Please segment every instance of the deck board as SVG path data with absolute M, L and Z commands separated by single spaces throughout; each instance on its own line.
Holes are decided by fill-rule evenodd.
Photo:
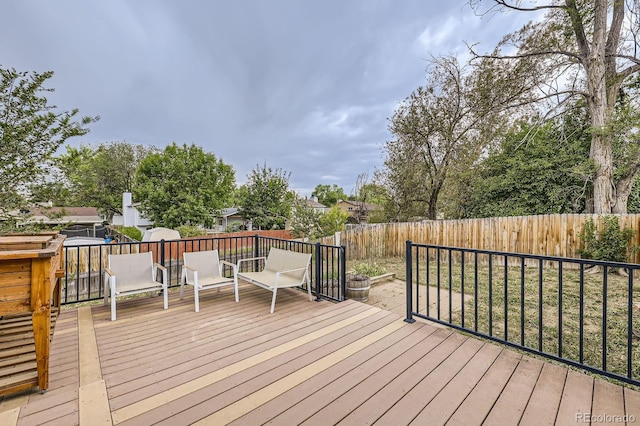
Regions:
M 353 356 L 344 360 L 333 368 L 329 369 L 306 381 L 295 388 L 282 394 L 237 420 L 235 424 L 262 424 L 272 420 L 276 417 L 279 423 L 295 424 L 301 422 L 320 408 L 327 405 L 370 376 L 372 371 L 378 371 L 396 359 L 398 355 L 409 351 L 433 333 L 436 329 L 413 329 L 405 327 L 401 330 L 380 340 L 367 348 L 357 357 Z
M 526 425 L 551 425 L 555 423 L 568 370 L 552 364 L 545 363 L 536 383 L 531 396 L 521 420 L 521 424 Z
M 483 422 L 514 372 L 521 357 L 510 351 L 502 351 L 491 367 L 481 379 L 448 421 L 455 424 L 479 425 Z
M 414 351 L 421 357 L 414 361 L 410 358 L 402 358 L 379 373 L 374 373 L 370 380 L 365 381 L 357 388 L 353 389 L 349 398 L 342 398 L 337 405 L 336 414 L 340 416 L 339 420 L 346 424 L 356 424 L 368 418 L 375 419 L 388 413 L 389 417 L 398 414 L 403 417 L 408 415 L 401 410 L 406 407 L 410 410 L 419 410 L 431 399 L 429 394 L 420 395 L 422 391 L 440 389 L 439 384 L 419 386 L 428 382 L 427 375 L 431 372 L 440 371 L 445 374 L 435 373 L 432 377 L 437 379 L 446 384 L 456 373 L 456 367 L 470 359 L 482 345 L 479 341 L 466 339 L 459 335 L 451 333 L 444 340 L 430 339 L 420 346 L 418 351 Z M 355 397 L 354 393 L 363 393 L 355 399 L 359 404 L 357 408 L 350 407 L 349 400 Z M 312 424 L 320 424 L 322 420 L 322 413 L 314 417 Z M 417 407 L 412 405 L 418 398 L 420 403 Z M 331 405 L 324 409 L 327 414 L 331 409 Z M 444 330 L 434 335 L 441 334 L 445 336 Z M 415 413 L 409 417 L 414 418 Z
M 484 421 L 485 425 L 492 425 L 499 426 L 507 424 L 518 424 L 527 405 L 544 364 L 543 361 L 525 356 L 520 360 L 516 369 Z
M 169 310 L 162 310 L 162 298 L 157 295 L 118 301 L 118 321 L 111 322 L 109 306 L 98 304 L 90 307 L 90 324 L 79 323 L 79 309 L 63 310 L 59 315 L 51 349 L 50 388 L 45 394 L 32 390 L 0 399 L 0 418 L 21 425 L 75 425 L 83 418 L 92 418 L 91 405 L 81 409 L 80 396 L 101 385 L 107 394 L 93 393 L 97 409 L 102 397 L 112 424 L 132 425 L 233 424 L 313 425 L 344 424 L 400 425 L 405 424 L 579 424 L 575 414 L 640 417 L 640 392 L 615 384 L 422 321 L 411 324 L 403 322 L 400 315 L 358 302 L 309 302 L 306 293 L 288 289 L 279 293 L 274 314 L 269 314 L 271 292 L 242 283 L 239 303 L 235 302 L 230 288 L 202 292 L 200 313 L 194 312 L 193 294 L 188 289 L 181 301 L 176 291 L 170 292 Z M 80 363 L 80 330 L 93 330 L 98 357 L 86 365 Z M 100 367 L 98 375 L 81 388 L 80 377 L 92 364 Z

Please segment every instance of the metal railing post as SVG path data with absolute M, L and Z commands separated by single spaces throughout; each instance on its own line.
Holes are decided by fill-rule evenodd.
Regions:
M 322 300 L 321 295 L 321 282 L 322 276 L 321 269 L 322 265 L 321 258 L 321 252 L 320 254 L 321 247 L 318 241 L 315 245 L 315 276 L 315 280 L 316 302 L 320 302 Z
M 346 285 L 346 246 L 341 244 L 340 249 L 340 275 L 339 282 L 340 288 L 339 301 L 345 301 Z
M 411 248 L 412 248 L 412 244 L 411 240 L 407 240 L 406 243 L 406 283 L 406 317 L 404 321 L 410 323 L 416 322 L 415 321 L 412 316 L 412 266 L 411 257 L 412 253 Z
M 260 256 L 259 251 L 259 234 L 256 234 L 254 237 L 254 253 L 253 257 L 258 257 Z

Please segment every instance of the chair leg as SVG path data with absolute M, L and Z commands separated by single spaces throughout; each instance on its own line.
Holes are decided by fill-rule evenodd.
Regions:
M 164 310 L 168 309 L 168 278 L 166 269 L 162 271 L 162 280 L 163 296 Z
M 277 293 L 277 288 L 274 288 L 273 292 L 271 308 L 270 313 L 274 313 L 276 297 Z
M 237 278 L 236 277 L 234 280 L 234 284 L 235 300 L 236 303 L 239 302 L 238 282 Z
M 186 272 L 183 268 L 182 277 L 181 275 L 180 293 L 180 300 L 184 299 L 183 298 L 184 290 L 184 285 L 186 280 L 186 276 L 185 272 Z
M 168 288 L 166 282 L 165 282 L 163 286 L 163 295 L 164 301 L 163 299 L 164 309 L 168 309 Z
M 111 320 L 114 321 L 116 320 L 116 292 L 114 283 L 110 283 L 111 303 Z
M 313 299 L 312 297 L 311 286 L 309 282 L 307 282 L 307 286 L 309 298 L 309 301 L 312 301 Z
M 194 284 L 194 294 L 195 308 L 195 312 L 199 312 L 199 296 L 198 283 Z

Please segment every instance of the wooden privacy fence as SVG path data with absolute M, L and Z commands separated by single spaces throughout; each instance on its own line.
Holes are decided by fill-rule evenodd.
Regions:
M 359 226 L 341 233 L 339 244 L 346 246 L 347 260 L 373 259 L 383 257 L 401 257 L 405 255 L 406 241 L 410 240 L 417 243 L 484 250 L 574 258 L 580 257 L 577 252 L 581 245 L 581 232 L 586 221 L 591 218 L 600 227 L 604 216 L 587 214 L 555 214 L 547 215 L 428 221 L 421 222 L 373 224 Z M 636 231 L 631 244 L 640 244 L 640 214 L 616 215 L 622 228 L 628 227 Z M 629 260 L 633 263 L 640 263 L 640 252 L 636 252 Z M 326 237 L 320 241 L 324 244 L 334 244 L 334 237 Z

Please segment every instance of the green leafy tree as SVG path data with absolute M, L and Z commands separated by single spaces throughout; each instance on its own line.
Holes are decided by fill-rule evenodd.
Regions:
M 46 203 L 51 202 L 53 206 L 71 206 L 70 201 L 74 199 L 72 191 L 65 182 L 61 174 L 55 173 L 56 178 L 55 181 L 50 181 L 50 177 L 33 183 L 29 185 L 30 201 L 38 203 Z
M 136 172 L 137 188 L 134 193 L 135 198 L 141 202 L 141 210 L 158 226 L 163 226 L 175 229 L 182 225 L 197 225 L 212 226 L 219 211 L 231 201 L 235 185 L 235 174 L 233 168 L 217 158 L 214 154 L 204 152 L 202 148 L 194 145 L 189 146 L 172 143 L 161 152 L 149 154 L 140 164 Z
M 291 218 L 291 231 L 294 236 L 300 238 L 314 238 L 320 233 L 320 222 L 322 213 L 318 212 L 307 204 L 305 200 L 300 197 L 296 197 L 293 203 Z
M 446 199 L 459 201 L 455 207 L 451 201 L 446 209 L 447 217 L 476 217 L 509 216 L 560 213 L 577 213 L 584 212 L 587 192 L 592 175 L 592 165 L 588 159 L 589 141 L 588 135 L 577 128 L 569 131 L 571 126 L 566 121 L 558 119 L 556 125 L 550 123 L 542 127 L 534 127 L 524 122 L 513 132 L 507 135 L 499 146 L 489 154 L 487 158 L 459 178 L 458 185 L 450 191 Z M 565 137 L 567 130 L 571 137 Z
M 442 190 L 455 165 L 472 163 L 479 157 L 485 144 L 489 140 L 500 122 L 497 108 L 503 97 L 509 97 L 509 89 L 502 93 L 500 98 L 482 97 L 476 93 L 485 91 L 480 85 L 484 80 L 481 73 L 473 72 L 462 67 L 455 58 L 444 57 L 432 59 L 426 85 L 417 89 L 401 103 L 390 120 L 389 130 L 395 139 L 386 142 L 384 168 L 378 175 L 379 182 L 384 185 L 397 204 L 398 219 L 405 220 L 424 217 L 434 220 L 437 216 L 438 201 Z
M 54 158 L 53 163 L 62 174 L 67 185 L 73 195 L 72 201 L 75 205 L 96 207 L 102 213 L 109 217 L 115 214 L 122 214 L 122 192 L 136 192 L 136 171 L 142 160 L 152 153 L 157 152 L 156 148 L 151 148 L 140 145 L 134 145 L 124 142 L 111 142 L 101 144 L 96 148 L 86 145 L 78 147 L 67 146 L 66 153 Z
M 621 229 L 617 216 L 603 216 L 601 228 L 599 230 L 592 218 L 587 220 L 581 233 L 581 247 L 578 252 L 582 258 L 607 261 L 622 262 L 628 262 L 630 253 L 636 252 L 639 248 L 631 243 L 635 232 L 632 228 Z
M 46 174 L 43 165 L 67 139 L 89 133 L 87 125 L 97 120 L 98 117 L 81 117 L 76 122 L 77 110 L 59 112 L 56 106 L 49 104 L 44 94 L 54 90 L 44 87 L 45 83 L 53 76 L 53 72 L 49 71 L 43 73 L 31 72 L 20 72 L 13 69 L 0 68 L 0 158 L 0 205 L 5 213 L 23 204 L 25 200 L 22 194 L 26 193 L 29 185 Z M 11 221 L 3 223 L 12 227 Z
M 314 190 L 312 195 L 318 198 L 318 202 L 328 207 L 335 205 L 339 200 L 346 200 L 347 196 L 342 188 L 335 184 L 330 185 L 326 184 L 318 184 Z
M 289 218 L 295 196 L 289 189 L 289 181 L 290 173 L 278 168 L 274 170 L 265 163 L 263 166 L 257 165 L 247 176 L 247 182 L 238 190 L 237 197 L 243 218 L 247 220 L 251 220 L 254 228 L 263 229 L 284 229 L 286 222 Z
M 320 217 L 319 226 L 320 224 L 321 232 L 322 236 L 328 236 L 343 231 L 348 219 L 349 215 L 337 206 L 334 206 L 325 213 Z
M 378 207 L 374 210 L 370 211 L 367 221 L 369 223 L 383 223 L 392 221 L 394 216 L 393 213 L 389 215 L 386 206 L 390 205 L 392 202 L 389 192 L 384 186 L 377 183 L 371 182 L 364 186 L 363 191 L 367 194 L 366 196 L 367 202 Z
M 530 103 L 551 116 L 561 113 L 564 107 L 579 98 L 585 102 L 590 122 L 590 148 L 588 156 L 594 164 L 592 210 L 597 214 L 626 213 L 629 192 L 640 165 L 640 154 L 626 159 L 627 167 L 615 173 L 614 146 L 616 142 L 615 122 L 615 107 L 620 91 L 637 81 L 640 70 L 640 51 L 637 46 L 640 27 L 640 10 L 637 0 L 593 0 L 587 1 L 565 0 L 552 0 L 536 2 L 522 2 L 518 0 L 470 0 L 471 5 L 479 12 L 491 14 L 497 11 L 512 11 L 526 13 L 547 12 L 544 19 L 528 23 L 518 31 L 505 37 L 490 55 L 475 55 L 500 70 L 487 78 L 488 87 L 500 89 L 509 85 L 522 87 L 523 96 L 514 97 L 503 105 L 507 108 Z M 627 129 L 637 128 L 637 123 L 628 123 Z

